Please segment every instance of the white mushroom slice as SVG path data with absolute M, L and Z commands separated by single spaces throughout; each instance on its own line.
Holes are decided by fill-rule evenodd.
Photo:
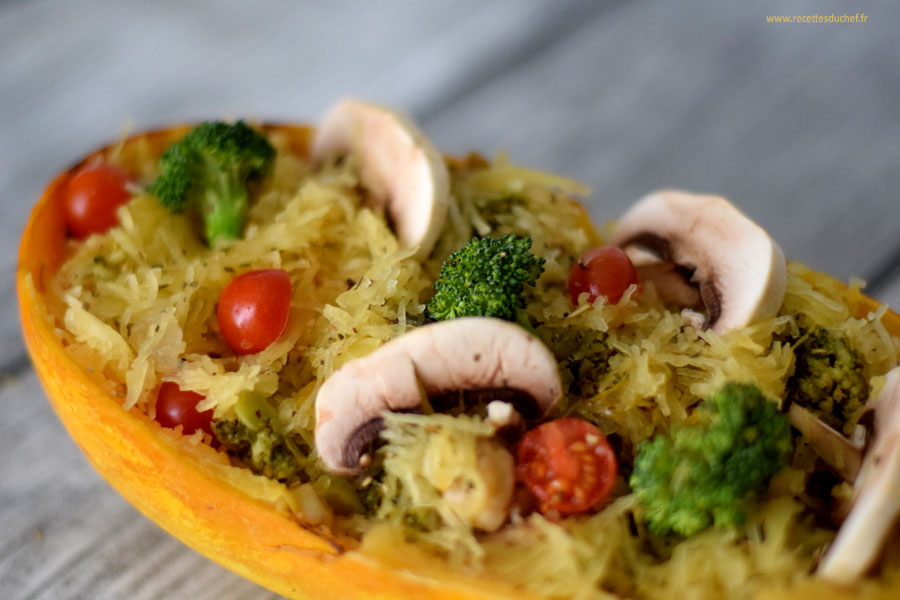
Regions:
M 699 291 L 697 287 L 691 284 L 687 276 L 680 271 L 675 263 L 658 261 L 654 263 L 635 266 L 639 281 L 645 284 L 652 283 L 661 301 L 665 304 L 672 304 L 691 309 L 703 308 L 704 304 Z
M 480 476 L 480 485 L 471 490 L 467 485 L 453 485 L 443 493 L 443 497 L 453 508 L 476 528 L 489 532 L 495 531 L 501 527 L 507 519 L 515 487 L 515 466 L 513 457 L 508 450 L 494 440 L 480 439 L 477 443 L 476 451 L 477 457 L 477 466 Z
M 561 385 L 556 361 L 548 349 L 535 337 L 519 326 L 502 320 L 485 317 L 467 317 L 423 326 L 392 340 L 365 357 L 346 363 L 323 384 L 316 399 L 316 445 L 323 463 L 332 471 L 341 474 L 357 474 L 365 465 L 364 450 L 376 437 L 383 425 L 380 415 L 383 411 L 415 411 L 422 405 L 422 394 L 433 397 L 464 390 L 488 390 L 491 398 L 504 397 L 512 400 L 523 413 L 538 416 L 546 415 L 561 398 Z
M 706 325 L 706 316 L 696 311 L 689 309 L 683 309 L 681 312 L 682 322 L 687 326 L 699 330 L 703 329 Z
M 788 414 L 791 425 L 796 428 L 819 457 L 836 473 L 846 481 L 854 481 L 860 471 L 863 458 L 864 439 L 855 443 L 822 421 L 810 411 L 796 403 L 792 403 L 789 409 Z
M 786 284 L 786 263 L 782 250 L 771 237 L 724 198 L 692 194 L 679 191 L 660 191 L 643 198 L 619 220 L 611 242 L 622 247 L 637 246 L 653 251 L 664 261 L 674 263 L 693 271 L 692 282 L 697 285 L 707 312 L 706 327 L 720 334 L 775 315 L 783 300 Z
M 330 155 L 351 153 L 359 157 L 361 183 L 367 189 L 374 204 L 385 209 L 402 247 L 418 246 L 417 257 L 423 258 L 429 254 L 444 224 L 449 200 L 449 175 L 441 154 L 409 119 L 386 108 L 348 98 L 329 111 L 315 132 L 311 151 L 313 159 L 318 160 Z
M 874 436 L 854 485 L 855 498 L 849 515 L 819 565 L 818 572 L 820 576 L 836 583 L 849 584 L 861 577 L 875 562 L 900 513 L 900 367 L 896 367 L 888 373 L 884 387 L 874 400 Z
M 525 421 L 521 414 L 515 408 L 510 402 L 495 400 L 489 403 L 486 408 L 487 412 L 487 416 L 486 421 L 492 425 L 497 431 L 507 428 L 524 427 Z

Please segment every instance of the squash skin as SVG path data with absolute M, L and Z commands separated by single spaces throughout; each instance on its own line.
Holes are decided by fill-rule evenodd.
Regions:
M 506 599 L 530 597 L 508 585 L 462 575 L 436 562 L 412 555 L 405 569 L 392 568 L 345 549 L 356 544 L 304 525 L 286 511 L 246 494 L 223 476 L 230 468 L 202 455 L 214 453 L 208 447 L 186 453 L 184 444 L 172 436 L 161 435 L 161 427 L 137 410 L 123 411 L 120 399 L 105 391 L 93 377 L 72 360 L 54 332 L 55 324 L 45 301 L 46 281 L 66 257 L 66 232 L 61 203 L 69 178 L 80 165 L 104 153 L 101 149 L 59 176 L 48 187 L 30 215 L 20 246 L 16 280 L 24 339 L 38 375 L 58 417 L 97 471 L 138 510 L 184 543 L 218 563 L 288 598 L 365 598 Z M 762 598 L 854 598 L 859 590 L 834 588 L 815 580 L 790 589 L 763 591 Z M 136 135 L 125 142 L 126 148 L 140 142 L 157 154 L 186 133 L 187 125 Z M 285 136 L 293 152 L 307 153 L 313 130 L 304 126 L 266 125 L 265 130 Z M 875 300 L 848 291 L 844 300 L 855 314 L 862 315 L 879 307 Z M 890 333 L 900 336 L 900 315 L 889 310 L 883 320 Z M 900 577 L 890 589 L 872 590 L 874 597 L 899 597 Z

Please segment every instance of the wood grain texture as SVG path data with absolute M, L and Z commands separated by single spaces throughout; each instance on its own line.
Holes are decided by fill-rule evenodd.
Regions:
M 680 186 L 727 195 L 774 234 L 789 255 L 842 277 L 879 275 L 875 296 L 900 306 L 900 222 L 900 112 L 900 44 L 896 43 L 900 9 L 895 2 L 859 3 L 852 8 L 869 14 L 869 23 L 857 25 L 766 25 L 766 14 L 841 14 L 851 9 L 836 1 L 730 3 L 728 9 L 713 9 L 708 2 L 493 1 L 292 3 L 195 1 L 125 2 L 40 0 L 0 2 L 0 278 L 11 283 L 18 238 L 31 205 L 51 176 L 88 150 L 116 137 L 130 119 L 141 129 L 177 121 L 234 115 L 285 120 L 312 120 L 337 98 L 351 93 L 411 111 L 439 146 L 448 151 L 508 151 L 514 161 L 576 177 L 592 185 L 591 210 L 596 218 L 613 218 L 643 193 L 662 186 Z M 188 598 L 226 600 L 275 597 L 186 548 L 137 513 L 95 474 L 54 416 L 24 356 L 19 336 L 14 291 L 9 283 L 0 290 L 0 374 L 0 400 L 0 599 Z
M 33 372 L 18 378 L 5 380 L 0 388 L 0 409 L 7 417 L 0 424 L 0 533 L 0 597 L 7 599 L 83 599 L 159 598 L 168 594 L 176 598 L 220 598 L 228 600 L 277 597 L 192 551 L 139 514 L 95 473 L 54 415 Z
M 883 282 L 883 285 L 879 287 L 879 291 L 877 295 L 881 300 L 895 309 L 900 306 L 900 273 L 898 273 L 889 280 Z M 898 261 L 898 266 L 900 266 L 900 261 Z
M 782 2 L 741 2 L 726 11 L 709 10 L 709 2 L 631 4 L 613 9 L 599 19 L 577 23 L 552 46 L 510 69 L 424 122 L 439 146 L 458 153 L 473 148 L 489 153 L 506 150 L 514 161 L 570 175 L 589 184 L 595 192 L 588 202 L 594 216 L 602 221 L 614 218 L 643 194 L 662 187 L 678 187 L 728 196 L 781 243 L 787 255 L 846 280 L 852 275 L 869 278 L 900 257 L 900 169 L 896 168 L 900 149 L 900 76 L 900 45 L 893 41 L 900 18 L 900 5 L 883 3 L 871 6 L 869 22 L 863 25 L 777 25 L 765 23 L 766 14 L 843 14 L 846 9 L 839 1 L 786 5 Z

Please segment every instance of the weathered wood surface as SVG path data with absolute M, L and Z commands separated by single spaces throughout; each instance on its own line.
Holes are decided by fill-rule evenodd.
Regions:
M 894 1 L 852 7 L 870 16 L 866 24 L 777 25 L 764 23 L 766 14 L 842 14 L 850 9 L 840 2 L 738 2 L 721 11 L 704 2 L 493 1 L 284 3 L 200 2 L 65 2 L 9 0 L 0 4 L 0 274 L 8 283 L 0 292 L 0 562 L 0 598 L 187 598 L 208 599 L 266 598 L 272 595 L 187 549 L 138 514 L 95 474 L 55 418 L 30 368 L 20 341 L 12 282 L 17 241 L 31 205 L 49 178 L 84 152 L 117 136 L 127 121 L 142 129 L 175 121 L 234 115 L 280 120 L 314 120 L 335 98 L 352 94 L 396 106 L 413 114 L 436 143 L 446 151 L 508 152 L 515 161 L 579 178 L 595 189 L 589 205 L 596 218 L 613 218 L 640 195 L 659 187 L 678 186 L 726 194 L 776 236 L 789 255 L 840 276 L 863 275 L 881 300 L 900 306 L 900 44 L 896 36 L 900 13 Z

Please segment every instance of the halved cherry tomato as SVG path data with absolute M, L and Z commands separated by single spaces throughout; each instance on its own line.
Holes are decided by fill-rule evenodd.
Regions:
M 603 501 L 612 489 L 617 474 L 617 463 L 614 452 L 603 434 L 592 424 L 582 419 L 566 417 L 545 423 L 527 432 L 520 442 L 518 448 L 518 468 L 521 477 L 542 504 L 542 512 L 551 509 L 563 514 L 583 512 L 595 507 Z
M 615 246 L 602 246 L 587 250 L 573 266 L 568 279 L 568 287 L 573 304 L 577 305 L 579 295 L 584 292 L 589 292 L 589 302 L 593 303 L 598 297 L 603 296 L 610 303 L 617 303 L 629 285 L 640 283 L 636 271 L 631 261 L 622 249 Z
M 260 352 L 280 337 L 286 326 L 289 314 L 292 290 L 288 273 L 280 269 L 265 269 L 246 272 L 237 276 L 225 286 L 220 295 L 217 310 L 218 325 L 226 342 L 237 354 L 248 354 Z
M 117 224 L 117 209 L 131 197 L 125 186 L 130 180 L 127 173 L 117 166 L 105 163 L 95 163 L 81 168 L 69 181 L 65 198 L 65 211 L 67 226 L 72 235 L 78 238 L 84 238 L 91 234 L 104 232 Z
M 156 406 L 156 419 L 163 427 L 172 428 L 182 425 L 184 434 L 189 435 L 199 430 L 212 434 L 212 423 L 213 411 L 209 410 L 202 412 L 196 410 L 197 403 L 204 399 L 203 395 L 190 391 L 181 390 L 178 385 L 173 382 L 164 382 L 159 389 Z

